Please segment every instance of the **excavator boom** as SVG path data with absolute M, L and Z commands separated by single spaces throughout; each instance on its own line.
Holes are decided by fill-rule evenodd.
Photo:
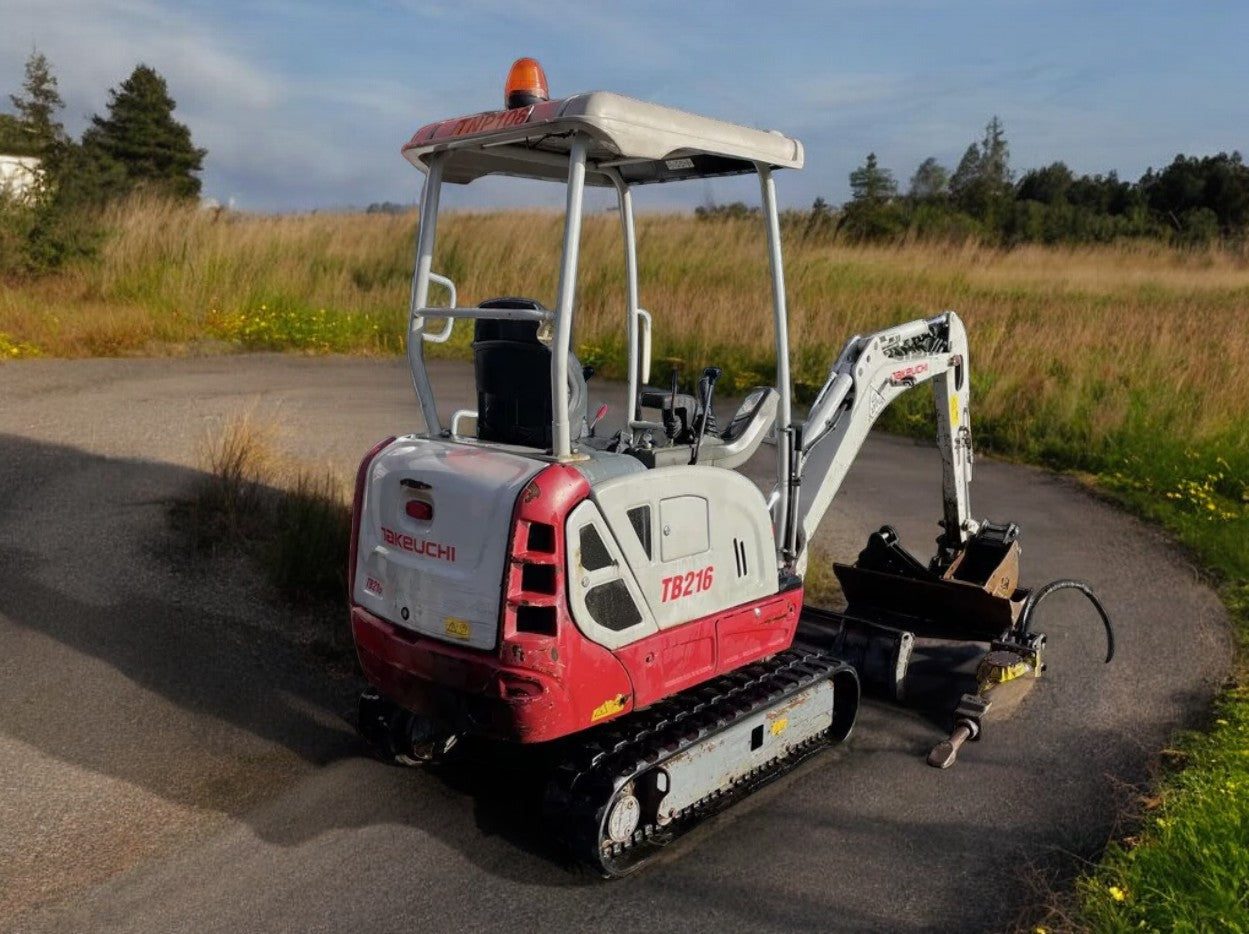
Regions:
M 805 572 L 810 542 L 879 415 L 897 396 L 922 383 L 932 381 L 938 440 L 943 466 L 943 558 L 948 561 L 979 527 L 968 511 L 973 457 L 969 413 L 969 379 L 967 337 L 962 322 L 954 312 L 947 311 L 932 318 L 917 320 L 868 335 L 851 337 L 833 366 L 796 438 L 793 475 L 799 479 L 790 489 L 791 509 L 781 548 L 800 576 Z

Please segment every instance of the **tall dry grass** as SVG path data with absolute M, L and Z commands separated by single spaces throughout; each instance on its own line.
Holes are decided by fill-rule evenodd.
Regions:
M 1238 479 L 1249 473 L 1249 330 L 1242 321 L 1249 298 L 1249 262 L 1243 252 L 1180 252 L 1150 244 L 1071 249 L 1023 248 L 1005 252 L 975 245 L 921 244 L 872 248 L 804 237 L 800 223 L 785 232 L 794 378 L 800 399 L 815 392 L 847 336 L 954 307 L 969 325 L 978 437 L 991 449 L 1062 466 L 1125 476 L 1125 490 L 1164 499 L 1182 483 L 1227 474 L 1216 482 L 1220 511 L 1239 500 Z M 416 215 L 321 214 L 273 217 L 202 211 L 166 203 L 137 201 L 113 207 L 100 257 L 51 280 L 12 284 L 0 294 L 0 356 L 21 356 L 33 352 L 70 356 L 253 348 L 378 353 L 402 350 Z M 770 381 L 773 368 L 769 280 L 761 223 L 756 219 L 701 221 L 691 216 L 646 215 L 638 223 L 642 302 L 655 316 L 656 379 L 676 365 L 689 375 L 715 363 L 726 370 L 726 392 Z M 434 268 L 457 281 L 462 305 L 498 295 L 523 294 L 551 303 L 556 294 L 562 219 L 552 212 L 450 214 L 440 228 Z M 609 375 L 622 373 L 624 286 L 621 237 L 615 215 L 588 217 L 582 244 L 576 341 L 580 355 Z M 891 414 L 893 427 L 905 429 L 924 420 L 925 403 L 916 392 Z M 461 322 L 450 345 L 435 352 L 465 354 L 471 330 Z
M 230 550 L 249 553 L 256 557 L 276 589 L 287 599 L 300 604 L 319 601 L 341 602 L 344 595 L 350 516 L 345 483 L 329 469 L 294 460 L 283 452 L 281 425 L 244 411 L 230 420 L 218 434 L 204 438 L 199 456 L 205 472 L 187 499 L 174 506 L 173 519 L 197 549 L 204 551 Z
M 68 269 L 55 278 L 10 284 L 0 295 L 0 333 L 54 356 L 84 356 L 174 352 L 193 344 L 228 336 L 214 332 L 215 318 L 266 309 L 299 313 L 325 308 L 337 315 L 373 316 L 396 321 L 392 331 L 401 334 L 397 309 L 405 307 L 414 219 L 385 215 L 250 216 L 141 199 L 111 206 L 102 220 L 107 235 L 96 258 Z M 371 348 L 362 339 L 360 349 L 391 349 L 379 341 Z
M 1149 245 L 1106 248 L 997 250 L 976 246 L 863 247 L 803 239 L 796 232 L 785 245 L 795 373 L 800 392 L 814 390 L 846 336 L 951 307 L 967 320 L 984 414 L 1019 413 L 1017 430 L 1003 423 L 1004 442 L 1022 445 L 1033 421 L 1076 424 L 1088 439 L 1137 418 L 1184 437 L 1211 438 L 1227 432 L 1240 417 L 1249 365 L 1249 330 L 1241 321 L 1249 290 L 1249 266 L 1243 256 L 1217 252 L 1185 253 Z M 64 356 L 161 352 L 212 339 L 249 345 L 363 352 L 396 352 L 401 346 L 416 223 L 413 215 L 320 214 L 276 217 L 240 215 L 141 201 L 115 206 L 105 220 L 110 233 L 99 258 L 52 280 L 9 286 L 0 297 L 0 330 L 10 343 Z M 644 216 L 639 223 L 642 301 L 656 315 L 658 356 L 693 369 L 720 361 L 737 387 L 766 380 L 772 366 L 769 283 L 758 221 L 701 222 L 689 216 Z M 551 302 L 555 293 L 562 222 L 556 214 L 468 213 L 448 217 L 441 228 L 435 266 L 457 282 L 464 303 L 504 294 L 526 294 Z M 614 216 L 597 216 L 584 227 L 577 341 L 584 353 L 609 368 L 622 349 L 623 249 Z M 330 323 L 301 333 L 294 321 L 320 311 Z

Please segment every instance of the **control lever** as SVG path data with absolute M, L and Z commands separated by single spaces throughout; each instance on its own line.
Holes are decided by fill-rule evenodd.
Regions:
M 675 413 L 678 384 L 678 371 L 674 367 L 671 376 L 669 405 L 662 410 L 662 420 L 665 433 L 670 442 L 676 439 L 680 427 L 680 423 Z
M 608 405 L 604 403 L 599 407 L 595 416 L 588 426 L 588 431 L 589 437 L 594 437 L 597 424 L 601 421 L 608 411 Z
M 702 401 L 702 414 L 699 422 L 698 431 L 689 463 L 693 465 L 697 462 L 702 441 L 709 421 L 713 419 L 711 407 L 715 384 L 722 375 L 722 370 L 717 367 L 707 367 L 704 371 L 699 384 L 700 389 L 704 389 L 705 397 Z

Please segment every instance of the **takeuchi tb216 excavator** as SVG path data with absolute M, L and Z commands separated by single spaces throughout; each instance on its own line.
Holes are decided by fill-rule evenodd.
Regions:
M 425 430 L 381 441 L 362 461 L 356 485 L 350 558 L 351 626 L 368 689 L 360 700 L 360 728 L 389 758 L 410 763 L 444 757 L 464 737 L 549 746 L 557 759 L 545 797 L 552 824 L 576 856 L 606 876 L 624 875 L 699 820 L 852 733 L 863 686 L 900 698 L 916 637 L 985 643 L 985 656 L 929 763 L 948 767 L 965 741 L 978 738 L 991 708 L 1007 706 L 1043 670 L 1044 635 L 1031 629 L 1031 613 L 1045 594 L 1080 583 L 1061 580 L 1034 592 L 1019 587 L 1017 527 L 974 519 L 968 506 L 972 464 L 967 336 L 958 315 L 950 311 L 849 340 L 802 422 L 792 412 L 786 301 L 774 174 L 803 166 L 803 146 L 795 139 L 600 91 L 551 100 L 541 66 L 521 58 L 507 77 L 504 109 L 429 123 L 402 150 L 425 174 L 406 351 Z M 716 370 L 709 366 L 692 386 L 649 385 L 652 316 L 641 306 L 632 195 L 634 186 L 741 174 L 758 176 L 771 281 L 777 379 L 750 392 L 727 423 L 714 419 Z M 841 612 L 805 607 L 803 583 L 812 538 L 875 420 L 890 401 L 923 383 L 932 387 L 942 468 L 942 528 L 932 560 L 917 560 L 888 526 L 873 534 L 854 564 L 834 566 L 849 605 Z M 441 188 L 489 175 L 543 179 L 566 186 L 566 208 L 558 291 L 551 309 L 535 298 L 506 296 L 459 306 L 454 283 L 434 272 Z M 579 243 L 586 186 L 613 189 L 623 230 L 628 412 L 618 433 L 600 436 L 587 412 L 587 374 L 573 353 Z M 442 416 L 424 359 L 425 343 L 445 341 L 458 321 L 472 326 L 477 408 Z M 767 494 L 738 470 L 766 441 L 775 445 L 775 481 Z M 446 305 L 430 303 L 431 285 L 451 298 Z

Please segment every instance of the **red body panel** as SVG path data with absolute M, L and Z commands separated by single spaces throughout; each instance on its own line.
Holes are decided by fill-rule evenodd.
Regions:
M 632 688 L 622 664 L 605 648 L 582 637 L 569 615 L 566 603 L 564 525 L 568 512 L 589 495 L 589 484 L 574 468 L 554 464 L 540 472 L 524 487 L 514 509 L 508 562 L 504 572 L 500 644 L 496 651 L 474 650 L 419 635 L 380 619 L 357 605 L 352 607 L 352 624 L 359 658 L 366 677 L 386 696 L 405 707 L 438 718 L 454 728 L 524 743 L 543 742 L 584 729 L 593 723 L 633 707 Z
M 803 590 L 798 588 L 663 631 L 616 650 L 615 654 L 624 665 L 633 684 L 637 706 L 644 706 L 715 676 L 788 648 L 793 639 L 802 603 Z
M 409 709 L 429 715 L 455 729 L 518 742 L 537 742 L 553 739 L 583 727 L 576 716 L 574 703 L 557 678 L 529 669 L 501 665 L 498 656 L 415 635 L 378 618 L 359 607 L 352 608 L 352 622 L 359 660 L 367 678 L 383 695 Z M 619 682 L 627 684 L 627 680 L 617 664 Z
M 409 709 L 434 717 L 453 729 L 524 743 L 548 741 L 589 728 L 725 672 L 786 649 L 792 641 L 802 602 L 801 587 L 668 629 L 613 652 L 583 636 L 571 618 L 567 603 L 565 524 L 571 510 L 590 495 L 589 483 L 570 466 L 557 464 L 544 468 L 523 489 L 514 508 L 509 555 L 503 579 L 500 639 L 497 650 L 481 651 L 422 636 L 353 604 L 350 621 L 364 675 L 384 696 Z M 378 449 L 362 465 L 361 478 Z
M 574 624 L 567 605 L 565 530 L 567 514 L 590 494 L 589 484 L 577 470 L 565 465 L 551 465 L 536 476 L 522 492 L 515 507 L 508 563 L 505 573 L 499 660 L 517 674 L 526 673 L 540 684 L 546 678 L 560 686 L 559 697 L 544 691 L 542 703 L 531 704 L 533 724 L 521 741 L 534 742 L 579 731 L 615 713 L 633 708 L 633 689 L 623 666 L 606 648 L 584 638 Z
M 362 460 L 358 468 L 355 484 L 350 538 L 347 582 L 350 589 L 349 594 L 354 592 L 358 554 L 359 538 L 361 516 L 360 511 L 369 468 L 377 455 L 396 439 L 396 436 L 391 436 L 375 444 Z

